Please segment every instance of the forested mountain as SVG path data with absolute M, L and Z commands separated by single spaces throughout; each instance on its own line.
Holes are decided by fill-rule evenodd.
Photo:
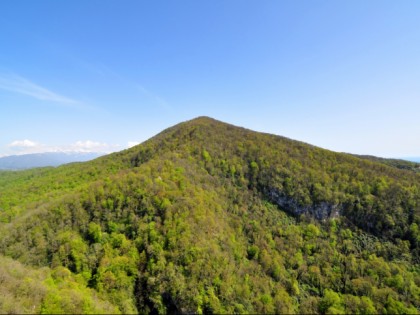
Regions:
M 408 157 L 406 158 L 405 159 L 405 160 L 417 163 L 419 164 L 420 162 L 420 157 Z
M 103 154 L 97 153 L 69 152 L 48 152 L 44 153 L 39 153 L 19 155 L 15 155 L 0 157 L 0 170 L 17 170 L 33 168 L 38 167 L 57 166 L 73 162 L 83 162 L 91 160 L 98 157 Z
M 405 160 L 399 159 L 389 159 L 372 156 L 366 155 L 354 155 L 356 156 L 373 161 L 382 163 L 391 166 L 401 169 L 410 170 L 417 172 L 420 172 L 420 163 L 412 161 Z
M 88 162 L 52 168 L 0 173 L 0 312 L 35 313 L 277 313 L 419 313 L 420 301 L 419 247 L 420 243 L 420 173 L 371 160 L 330 151 L 278 136 L 255 132 L 203 117 L 173 126 L 138 146 Z

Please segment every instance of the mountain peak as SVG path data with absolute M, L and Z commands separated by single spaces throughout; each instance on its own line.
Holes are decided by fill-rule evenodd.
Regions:
M 199 124 L 207 125 L 211 124 L 218 125 L 222 125 L 235 126 L 223 121 L 218 120 L 214 118 L 207 116 L 199 116 L 197 117 L 192 119 L 184 122 L 184 124 L 194 124 L 192 125 Z
M 213 121 L 217 121 L 217 120 L 211 117 L 207 116 L 200 116 L 196 117 L 188 121 L 194 122 L 192 121 L 197 121 L 201 122 L 200 121 L 204 122 Z
M 171 127 L 138 146 L 85 163 L 68 165 L 53 169 L 0 173 L 0 275 L 12 269 L 1 257 L 8 254 L 29 267 L 45 267 L 53 281 L 37 281 L 57 287 L 35 291 L 55 294 L 39 297 L 39 303 L 26 303 L 46 313 L 80 313 L 85 310 L 81 298 L 97 301 L 99 296 L 111 304 L 98 303 L 91 313 L 307 313 L 415 313 L 418 308 L 418 272 L 415 266 L 419 262 L 420 176 L 414 172 L 345 154 L 337 153 L 278 136 L 256 132 L 224 123 L 204 115 Z M 5 296 L 22 296 L 20 288 L 27 284 L 25 273 L 21 280 L 6 276 Z M 75 301 L 66 299 L 60 308 L 57 300 L 61 295 L 72 297 Z M 80 297 L 67 290 L 71 287 L 80 292 Z M 11 308 L 2 313 L 24 313 Z M 29 269 L 28 278 L 35 274 Z M 68 295 L 59 293 L 61 287 Z M 12 294 L 6 292 L 13 285 Z M 409 284 L 404 292 L 405 281 Z

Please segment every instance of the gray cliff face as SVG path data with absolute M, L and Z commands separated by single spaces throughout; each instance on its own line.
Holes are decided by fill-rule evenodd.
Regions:
M 270 198 L 271 201 L 275 203 L 281 208 L 285 210 L 294 215 L 308 214 L 312 216 L 318 220 L 322 220 L 339 217 L 343 210 L 341 205 L 336 205 L 325 202 L 320 203 L 315 205 L 310 205 L 302 206 L 297 203 L 293 198 L 287 196 L 283 193 L 277 190 L 269 187 L 266 191 L 266 195 Z

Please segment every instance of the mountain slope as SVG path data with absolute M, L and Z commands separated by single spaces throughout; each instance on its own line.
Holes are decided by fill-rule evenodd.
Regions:
M 137 147 L 81 164 L 63 166 L 55 169 L 0 173 L 0 198 L 4 221 L 0 228 L 0 252 L 31 267 L 41 266 L 53 273 L 64 270 L 75 278 L 81 290 L 93 290 L 100 300 L 116 306 L 120 312 L 250 313 L 358 313 L 418 313 L 420 276 L 418 267 L 419 225 L 419 175 L 414 173 L 344 154 L 339 154 L 281 137 L 258 133 L 202 117 L 168 129 Z M 38 303 L 52 305 L 49 297 L 45 297 Z M 69 312 L 83 312 L 82 308 L 70 311 L 62 305 L 61 310 Z M 45 312 L 58 312 L 55 308 L 43 307 Z M 12 293 L 18 287 L 9 286 Z
M 356 156 L 365 159 L 373 161 L 382 163 L 386 165 L 392 166 L 400 169 L 411 170 L 415 172 L 420 172 L 420 163 L 412 161 L 399 159 L 387 159 L 373 156 L 365 155 L 354 155 Z
M 79 313 L 81 308 L 88 313 L 119 313 L 118 308 L 106 301 L 100 300 L 94 290 L 84 287 L 77 282 L 76 278 L 71 275 L 65 268 L 57 269 L 53 272 L 48 268 L 29 268 L 9 258 L 0 257 L 0 272 L 2 283 L 0 290 L 0 309 L 1 313 L 15 314 L 22 314 L 27 313 L 31 314 L 43 312 L 47 310 L 57 313 L 64 309 L 71 313 Z
M 294 214 L 308 213 L 321 220 L 341 213 L 358 226 L 381 236 L 385 229 L 391 229 L 387 234 L 391 237 L 402 237 L 406 230 L 407 224 L 418 223 L 420 218 L 418 183 L 420 175 L 405 172 L 377 163 L 373 163 L 356 158 L 349 155 L 336 153 L 285 138 L 254 132 L 205 118 L 201 118 L 177 126 L 173 129 L 169 129 L 148 143 L 143 145 L 133 160 L 134 166 L 147 160 L 151 152 L 178 151 L 186 157 L 191 156 L 202 161 L 207 171 L 212 175 L 234 178 L 235 183 L 261 192 L 265 197 Z M 388 215 L 389 223 L 384 218 L 384 214 Z

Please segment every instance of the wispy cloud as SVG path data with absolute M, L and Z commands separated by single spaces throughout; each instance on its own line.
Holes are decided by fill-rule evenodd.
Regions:
M 171 110 L 170 104 L 162 97 L 149 89 L 146 88 L 142 85 L 116 72 L 107 66 L 100 64 L 94 65 L 96 64 L 90 64 L 86 62 L 83 65 L 91 71 L 102 76 L 111 78 L 114 82 L 116 80 L 122 83 L 126 86 L 138 93 L 149 102 L 160 107 L 165 110 Z
M 18 154 L 37 153 L 42 152 L 46 150 L 45 146 L 35 141 L 34 141 L 26 139 L 24 140 L 16 140 L 7 145 L 8 149 L 9 149 L 6 155 L 13 154 Z
M 127 145 L 128 148 L 130 148 L 135 146 L 139 144 L 140 144 L 140 142 L 134 141 L 129 141 Z
M 90 140 L 82 141 L 77 141 L 69 145 L 63 145 L 55 146 L 47 145 L 40 143 L 36 141 L 26 139 L 24 140 L 18 140 L 14 141 L 7 145 L 8 149 L 9 149 L 6 155 L 18 155 L 35 153 L 54 152 L 73 152 L 88 153 L 92 152 L 97 153 L 109 153 L 117 151 L 122 149 L 122 146 L 115 144 L 110 144 L 103 142 L 94 141 Z
M 4 75 L 0 74 L 0 89 L 1 89 L 21 94 L 30 96 L 36 99 L 45 101 L 49 101 L 58 103 L 71 105 L 80 104 L 79 102 L 75 100 L 56 93 L 46 88 L 36 84 L 27 79 L 15 74 Z
M 9 147 L 16 148 L 29 148 L 38 146 L 38 143 L 35 142 L 30 140 L 24 139 L 26 140 L 18 140 L 14 141 L 8 145 Z
M 106 152 L 110 151 L 111 147 L 116 147 L 115 145 L 113 146 L 106 143 L 96 142 L 98 141 L 85 140 L 87 141 L 78 141 L 70 146 L 69 148 L 73 151 L 97 152 Z
M 170 105 L 166 102 L 163 98 L 147 89 L 143 86 L 141 85 L 135 84 L 135 86 L 137 89 L 139 91 L 144 95 L 153 101 L 159 106 L 164 109 L 167 110 L 171 109 Z

